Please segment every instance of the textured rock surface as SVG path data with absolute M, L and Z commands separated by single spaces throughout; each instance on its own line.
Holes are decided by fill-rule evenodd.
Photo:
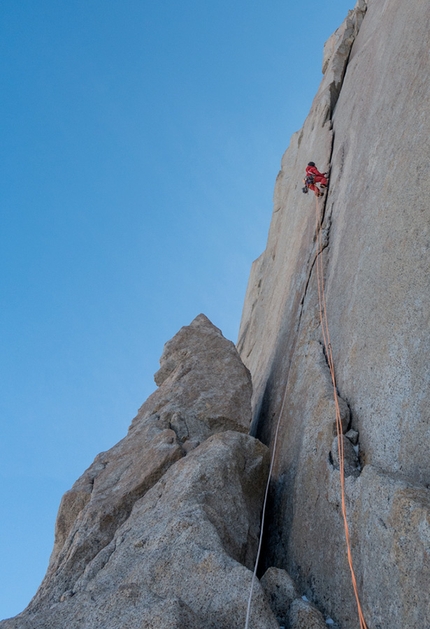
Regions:
M 322 238 L 327 310 L 339 392 L 350 412 L 350 426 L 342 426 L 357 453 L 349 447 L 351 468 L 345 484 L 353 554 L 365 616 L 371 629 L 419 629 L 430 624 L 429 598 L 421 595 L 428 579 L 430 457 L 430 371 L 427 363 L 430 350 L 430 213 L 428 201 L 430 189 L 430 119 L 428 105 L 430 96 L 428 43 L 430 4 L 419 0 L 371 0 L 360 3 L 325 46 L 323 80 L 303 129 L 292 137 L 275 186 L 274 211 L 266 250 L 252 266 L 238 344 L 243 359 L 253 376 L 253 432 L 268 443 L 272 440 L 282 403 L 285 398 L 271 503 L 271 516 L 266 538 L 266 565 L 285 567 L 305 594 L 345 629 L 356 627 L 358 622 L 345 555 L 344 535 L 339 510 L 339 473 L 335 465 L 328 371 L 321 343 L 315 270 L 315 200 L 300 191 L 305 164 L 313 159 L 322 171 L 331 166 L 330 187 L 326 202 L 319 202 L 318 214 L 323 220 Z M 407 560 L 406 547 L 415 559 Z
M 204 439 L 216 432 L 229 429 L 248 432 L 251 412 L 250 399 L 252 388 L 250 374 L 244 366 L 233 343 L 225 339 L 219 329 L 212 325 L 205 315 L 200 314 L 189 326 L 183 327 L 165 346 L 160 362 L 160 368 L 154 378 L 159 388 L 143 405 L 132 425 L 140 423 L 142 416 L 155 413 L 168 421 L 182 442 L 191 438 L 195 441 Z
M 289 609 L 291 604 L 298 596 L 298 592 L 294 582 L 285 570 L 274 567 L 270 567 L 264 574 L 260 581 L 262 587 L 268 600 L 272 610 L 281 626 L 285 626 L 287 622 Z
M 290 607 L 288 620 L 290 629 L 327 629 L 327 626 L 321 612 L 314 606 L 307 601 L 300 599 L 296 599 L 291 605 Z
M 345 477 L 352 476 L 358 477 L 360 475 L 361 469 L 358 456 L 352 443 L 345 435 L 342 435 L 344 464 L 344 473 Z M 339 447 L 339 441 L 338 437 L 335 437 L 332 444 L 331 455 L 334 467 L 339 470 L 339 457 L 338 453 Z
M 251 567 L 256 547 L 261 500 L 268 467 L 268 449 L 252 437 L 235 432 L 225 432 L 211 437 L 186 457 L 174 464 L 152 488 L 135 504 L 129 517 L 116 532 L 110 544 L 90 561 L 72 589 L 47 605 L 33 605 L 23 616 L 1 623 L 3 629 L 61 629 L 65 627 L 85 629 L 119 629 L 178 627 L 188 629 L 208 627 L 229 628 L 243 626 L 252 574 L 244 565 Z M 257 582 L 253 604 L 253 626 L 275 629 L 278 625 Z
M 261 503 L 268 468 L 267 448 L 253 438 L 243 434 L 249 428 L 251 416 L 251 385 L 249 373 L 242 363 L 235 348 L 204 315 L 199 315 L 190 326 L 185 327 L 166 345 L 156 377 L 159 387 L 142 406 L 126 437 L 110 450 L 97 456 L 93 464 L 63 497 L 58 516 L 54 548 L 46 576 L 29 607 L 18 617 L 0 623 L 6 629 L 69 629 L 168 628 L 230 627 L 231 618 L 240 625 L 244 619 L 258 535 Z M 277 627 L 276 621 L 258 583 L 252 611 L 254 626 Z
M 414 628 L 429 626 L 430 612 L 430 598 L 428 594 L 430 579 L 430 495 L 428 488 L 407 481 L 398 474 L 385 473 L 370 465 L 366 465 L 358 482 L 357 500 L 354 502 L 355 510 L 351 515 L 356 529 L 366 541 L 365 552 L 361 551 L 361 575 L 366 586 L 363 590 L 364 601 L 367 608 L 372 610 L 371 618 L 374 627 L 387 627 L 387 618 L 395 618 L 391 626 Z
M 62 629 L 66 627 L 112 629 L 179 627 L 185 629 L 209 627 L 227 629 L 243 625 L 252 574 L 245 566 L 252 567 L 258 534 L 260 507 L 269 463 L 267 448 L 253 438 L 240 433 L 228 431 L 211 437 L 186 457 L 174 464 L 152 488 L 134 506 L 128 519 L 116 532 L 110 544 L 87 564 L 83 573 L 71 590 L 47 604 L 32 606 L 24 615 L 0 624 L 6 629 Z M 252 610 L 252 627 L 276 629 L 278 625 L 257 581 Z
M 315 263 L 314 239 L 315 227 L 315 213 L 313 209 L 313 194 L 302 195 L 302 182 L 306 164 L 312 159 L 323 173 L 329 169 L 333 140 L 331 115 L 336 104 L 354 38 L 351 32 L 356 33 L 363 19 L 364 3 L 360 1 L 333 37 L 333 43 L 325 56 L 325 73 L 309 114 L 302 129 L 292 136 L 289 147 L 282 159 L 280 172 L 277 177 L 274 194 L 274 210 L 266 250 L 254 263 L 251 271 L 239 335 L 238 348 L 245 363 L 251 370 L 253 377 L 253 396 L 254 418 L 259 416 L 265 403 L 265 390 L 277 385 L 271 380 L 278 377 L 277 371 L 290 361 L 294 345 L 292 338 L 300 323 L 304 300 Z M 330 221 L 324 229 L 324 240 L 327 245 Z
M 49 600 L 64 591 L 71 590 L 88 562 L 110 543 L 116 530 L 129 516 L 134 502 L 159 480 L 170 465 L 185 455 L 184 442 L 190 441 L 195 445 L 215 431 L 233 429 L 246 431 L 249 424 L 251 386 L 249 376 L 234 347 L 204 315 L 199 315 L 190 326 L 183 327 L 166 346 L 161 361 L 162 368 L 171 365 L 169 375 L 161 382 L 159 388 L 147 400 L 132 423 L 128 435 L 108 452 L 99 454 L 91 466 L 63 498 L 57 520 L 54 549 L 46 577 L 36 596 L 36 601 L 48 596 Z

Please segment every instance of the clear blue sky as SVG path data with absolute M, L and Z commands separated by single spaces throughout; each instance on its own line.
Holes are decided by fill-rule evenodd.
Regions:
M 320 81 L 323 44 L 353 6 L 353 0 L 306 1 L 256 0 L 157 0 L 2 0 L 0 8 L 0 81 L 1 171 L 0 175 L 1 417 L 0 619 L 20 612 L 35 592 L 45 572 L 52 545 L 54 524 L 60 498 L 100 451 L 106 450 L 123 437 L 137 409 L 154 388 L 153 377 L 164 342 L 202 311 L 235 342 L 251 263 L 264 249 L 271 215 L 273 187 L 282 155 L 293 132 L 301 127 Z

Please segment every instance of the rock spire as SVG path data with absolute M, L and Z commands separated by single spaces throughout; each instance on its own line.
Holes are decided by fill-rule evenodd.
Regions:
M 251 379 L 235 348 L 204 315 L 199 315 L 190 325 L 183 328 L 166 344 L 155 379 L 159 387 L 141 407 L 125 438 L 111 449 L 98 455 L 94 462 L 63 497 L 58 514 L 54 547 L 47 573 L 36 595 L 22 615 L 0 622 L 1 629 L 170 629 L 227 628 L 240 625 L 244 618 L 258 539 L 260 510 L 268 469 L 268 450 L 261 442 L 247 435 L 251 416 Z M 257 584 L 253 608 L 254 627 L 276 629 L 278 625 L 261 587 Z

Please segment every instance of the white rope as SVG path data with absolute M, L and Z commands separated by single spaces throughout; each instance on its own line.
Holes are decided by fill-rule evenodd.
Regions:
M 286 385 L 279 415 L 278 418 L 272 452 L 268 478 L 266 486 L 264 499 L 263 503 L 259 541 L 254 569 L 252 577 L 247 609 L 245 625 L 245 629 L 249 629 L 249 624 L 251 607 L 254 585 L 260 557 L 262 545 L 264 526 L 269 488 L 273 470 L 279 432 L 280 424 L 285 404 L 287 392 L 287 387 Z M 319 253 L 317 250 L 316 254 L 318 258 Z
M 286 399 L 287 388 L 286 386 L 277 424 L 273 446 L 269 471 L 263 504 L 260 531 L 260 535 L 255 565 L 252 577 L 250 591 L 248 601 L 245 625 L 245 629 L 249 629 L 249 623 L 251 607 L 254 585 L 260 557 L 262 545 L 266 509 L 270 483 L 272 477 L 279 431 L 281 420 Z

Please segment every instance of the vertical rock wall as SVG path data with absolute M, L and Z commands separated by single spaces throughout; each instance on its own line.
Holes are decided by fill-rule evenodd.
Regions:
M 429 56 L 430 4 L 421 0 L 361 0 L 325 46 L 322 83 L 302 130 L 293 136 L 276 183 L 273 216 L 266 250 L 252 267 L 237 347 L 254 380 L 253 433 L 270 444 L 285 395 L 266 541 L 266 564 L 286 568 L 315 603 L 347 629 L 359 626 L 347 564 L 339 504 L 339 475 L 333 443 L 334 404 L 319 326 L 315 263 L 315 199 L 301 192 L 304 167 L 312 159 L 323 172 L 331 166 L 330 189 L 326 200 L 319 202 L 318 212 L 323 220 L 323 251 L 329 324 L 348 445 L 347 498 L 355 564 L 364 611 L 370 628 L 415 629 L 430 626 L 428 587 L 430 580 L 430 422 L 429 322 L 430 305 L 430 173 Z

